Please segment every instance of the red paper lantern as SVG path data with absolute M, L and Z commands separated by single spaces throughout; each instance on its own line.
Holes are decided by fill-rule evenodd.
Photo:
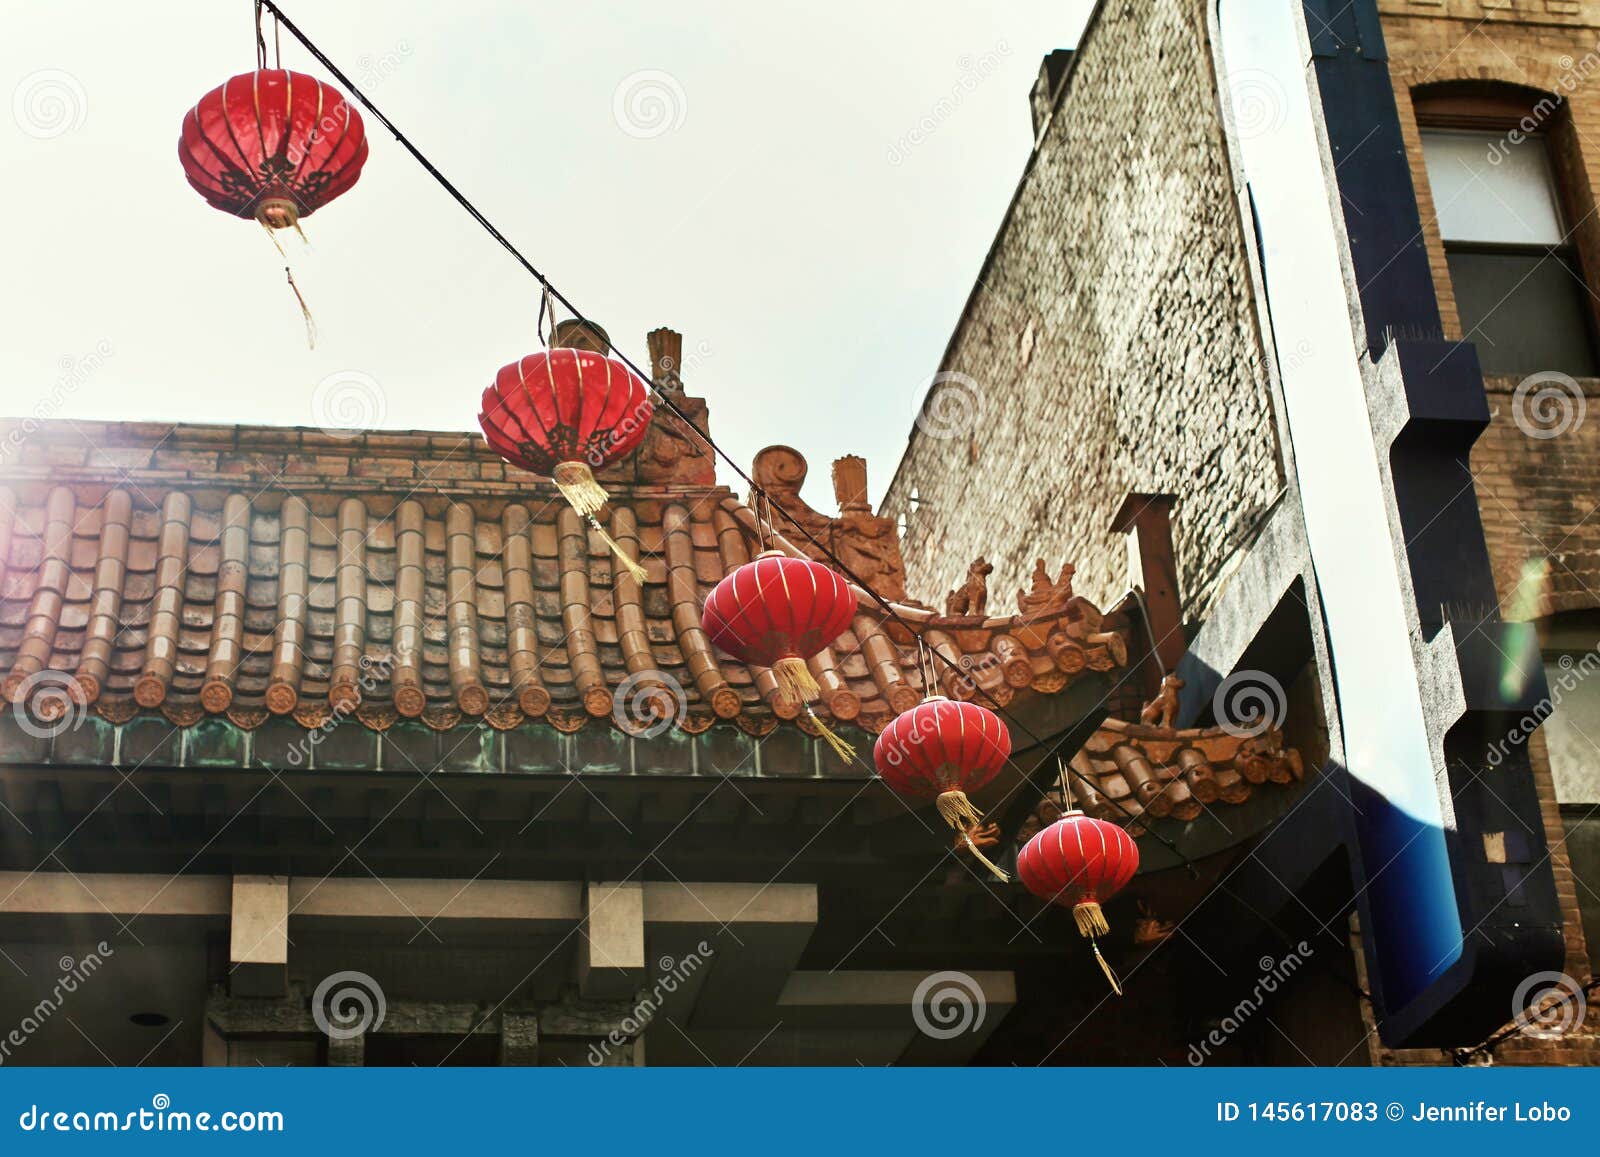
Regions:
M 830 644 L 849 627 L 857 611 L 857 594 L 843 578 L 825 565 L 773 551 L 764 552 L 722 579 L 706 599 L 701 623 L 714 644 L 745 663 L 772 668 L 781 697 L 804 708 L 825 739 L 846 759 L 855 752 L 817 720 L 807 705 L 820 697 L 820 690 L 805 661 Z
M 479 420 L 488 444 L 511 464 L 551 479 L 572 507 L 589 521 L 641 582 L 645 571 L 623 553 L 595 517 L 609 500 L 592 471 L 624 457 L 635 449 L 646 434 L 653 411 L 647 384 L 620 361 L 591 350 L 560 347 L 534 353 L 501 368 L 483 395 Z
M 896 717 L 880 734 L 874 746 L 874 762 L 883 781 L 897 793 L 918 800 L 933 799 L 943 819 L 960 834 L 972 854 L 1003 882 L 1010 878 L 981 854 L 971 835 L 983 817 L 968 795 L 985 787 L 1003 767 L 1011 754 L 1011 738 L 1003 722 L 992 712 L 974 703 L 954 701 L 935 695 Z
M 282 69 L 264 69 L 237 75 L 204 96 L 183 118 L 178 154 L 189 182 L 212 206 L 240 217 L 256 219 L 269 229 L 289 228 L 353 186 L 369 153 L 361 116 L 337 90 L 311 76 Z
M 1072 810 L 1034 836 L 1017 856 L 1018 878 L 1036 897 L 1072 909 L 1080 935 L 1089 938 L 1095 955 L 1118 994 L 1121 987 L 1099 951 L 1095 938 L 1110 931 L 1100 905 L 1127 884 L 1138 871 L 1139 855 L 1136 843 L 1121 826 L 1084 815 L 1081 811 Z

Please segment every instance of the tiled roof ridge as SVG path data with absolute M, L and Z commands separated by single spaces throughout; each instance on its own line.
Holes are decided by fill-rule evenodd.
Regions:
M 299 427 L 201 425 L 0 419 L 0 471 L 9 485 L 45 487 L 59 483 L 133 487 L 135 491 L 166 486 L 280 488 L 310 494 L 330 491 L 365 495 L 474 496 L 554 496 L 553 484 L 506 465 L 477 432 L 399 431 L 328 431 Z M 599 479 L 612 491 L 646 494 L 692 494 L 719 489 L 713 470 L 639 467 L 632 460 L 598 472 Z
M 767 544 L 799 556 L 797 544 L 761 525 L 752 510 L 723 488 L 696 485 L 621 490 L 609 513 L 609 532 L 647 562 L 644 585 L 611 566 L 606 550 L 568 507 L 523 488 L 489 502 L 402 495 L 388 511 L 374 512 L 356 494 L 302 495 L 291 488 L 209 488 L 145 477 L 93 488 L 87 498 L 57 472 L 53 484 L 11 469 L 17 488 L 0 490 L 0 689 L 9 700 L 26 697 L 43 672 L 69 676 L 71 693 L 109 719 L 155 709 L 181 725 L 222 713 L 243 726 L 287 714 L 309 728 L 346 713 L 379 730 L 406 716 L 448 727 L 465 715 L 501 728 L 544 717 L 565 731 L 609 715 L 624 729 L 653 727 L 658 706 L 618 708 L 618 696 L 669 683 L 682 707 L 675 725 L 690 732 L 725 718 L 760 731 L 799 713 L 777 696 L 771 671 L 746 667 L 714 651 L 698 623 L 708 587 Z M 832 718 L 875 730 L 923 696 L 912 631 L 946 660 L 937 691 L 1006 702 L 1020 690 L 1053 695 L 1085 669 L 1106 671 L 1127 663 L 1126 635 L 1103 627 L 1101 611 L 1070 592 L 1070 567 L 1058 587 L 1037 592 L 1017 615 L 949 614 L 898 600 L 892 617 L 866 597 L 850 632 L 811 663 Z
M 397 429 L 356 429 L 261 423 L 221 423 L 139 420 L 0 417 L 0 437 L 14 430 L 24 430 L 29 440 L 41 438 L 56 442 L 152 449 L 170 445 L 219 447 L 264 446 L 301 447 L 354 454 L 366 448 L 452 450 L 459 444 L 469 444 L 472 451 L 483 458 L 498 460 L 498 456 L 484 444 L 475 428 L 456 431 L 421 428 Z

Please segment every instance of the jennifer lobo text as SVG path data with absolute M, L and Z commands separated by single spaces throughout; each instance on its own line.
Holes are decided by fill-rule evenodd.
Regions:
M 1563 1122 L 1571 1120 L 1570 1110 L 1565 1106 L 1552 1105 L 1547 1102 L 1527 1105 L 1518 1102 L 1508 1106 L 1477 1101 L 1458 1105 L 1434 1105 L 1420 1102 L 1410 1116 L 1411 1120 L 1419 1122 L 1498 1122 L 1502 1121 L 1521 1122 Z

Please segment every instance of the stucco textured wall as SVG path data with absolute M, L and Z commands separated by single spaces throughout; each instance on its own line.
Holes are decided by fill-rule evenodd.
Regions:
M 1231 187 L 1202 0 L 1104 4 L 1085 34 L 1057 105 L 939 368 L 951 379 L 936 387 L 883 504 L 885 514 L 906 517 L 905 552 L 912 590 L 949 590 L 979 553 L 995 565 L 990 588 L 1007 604 L 1041 555 L 1054 571 L 1064 559 L 1078 564 L 1077 589 L 1094 600 L 1109 601 L 1129 585 L 1124 543 L 1108 531 L 1111 515 L 1131 488 L 1179 495 L 1174 521 L 1182 594 L 1190 614 L 1202 608 L 1224 567 L 1282 487 L 1260 339 L 1255 328 L 1242 230 Z

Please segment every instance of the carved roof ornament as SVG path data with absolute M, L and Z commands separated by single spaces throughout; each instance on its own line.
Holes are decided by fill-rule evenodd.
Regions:
M 993 570 L 993 565 L 980 555 L 969 567 L 963 584 L 947 593 L 945 605 L 946 614 L 951 617 L 975 616 L 981 618 L 986 614 L 988 594 L 987 577 Z
M 808 475 L 807 459 L 792 447 L 774 444 L 757 453 L 751 473 L 755 483 L 771 497 L 775 507 L 769 512 L 763 507 L 762 515 L 769 517 L 774 527 L 815 561 L 832 564 L 826 553 L 812 539 L 825 544 L 853 573 L 885 599 L 906 602 L 905 570 L 895 521 L 873 515 L 867 496 L 866 461 L 858 456 L 844 456 L 833 464 L 832 479 L 841 516 L 834 519 L 811 508 L 799 495 Z
M 1178 692 L 1185 685 L 1185 681 L 1173 673 L 1163 676 L 1157 696 L 1143 705 L 1140 714 L 1140 723 L 1147 726 L 1169 729 L 1174 726 L 1179 706 Z
M 747 494 L 746 501 L 781 534 L 803 550 L 814 561 L 826 561 L 827 554 L 813 542 L 814 538 L 833 550 L 833 519 L 813 509 L 799 496 L 808 474 L 808 463 L 800 452 L 786 445 L 771 445 L 758 452 L 752 464 L 751 476 L 758 487 L 770 497 L 771 509 L 760 503 L 756 493 Z
M 1070 604 L 1074 597 L 1072 581 L 1075 574 L 1075 566 L 1070 563 L 1064 563 L 1058 578 L 1051 581 L 1044 559 L 1036 560 L 1029 591 L 1017 590 L 1017 602 L 1019 613 L 1025 616 L 1042 616 L 1064 609 Z
M 660 390 L 676 394 L 685 393 L 681 375 L 683 334 L 663 326 L 647 334 L 647 347 L 651 363 L 653 384 Z
M 706 441 L 666 407 L 659 407 L 636 456 L 640 480 L 647 483 L 713 486 L 715 482 L 715 453 Z M 701 430 L 708 430 L 708 407 L 704 399 L 687 396 L 683 381 L 683 335 L 670 329 L 658 328 L 647 335 L 653 383 L 658 389 L 671 396 L 675 405 Z

